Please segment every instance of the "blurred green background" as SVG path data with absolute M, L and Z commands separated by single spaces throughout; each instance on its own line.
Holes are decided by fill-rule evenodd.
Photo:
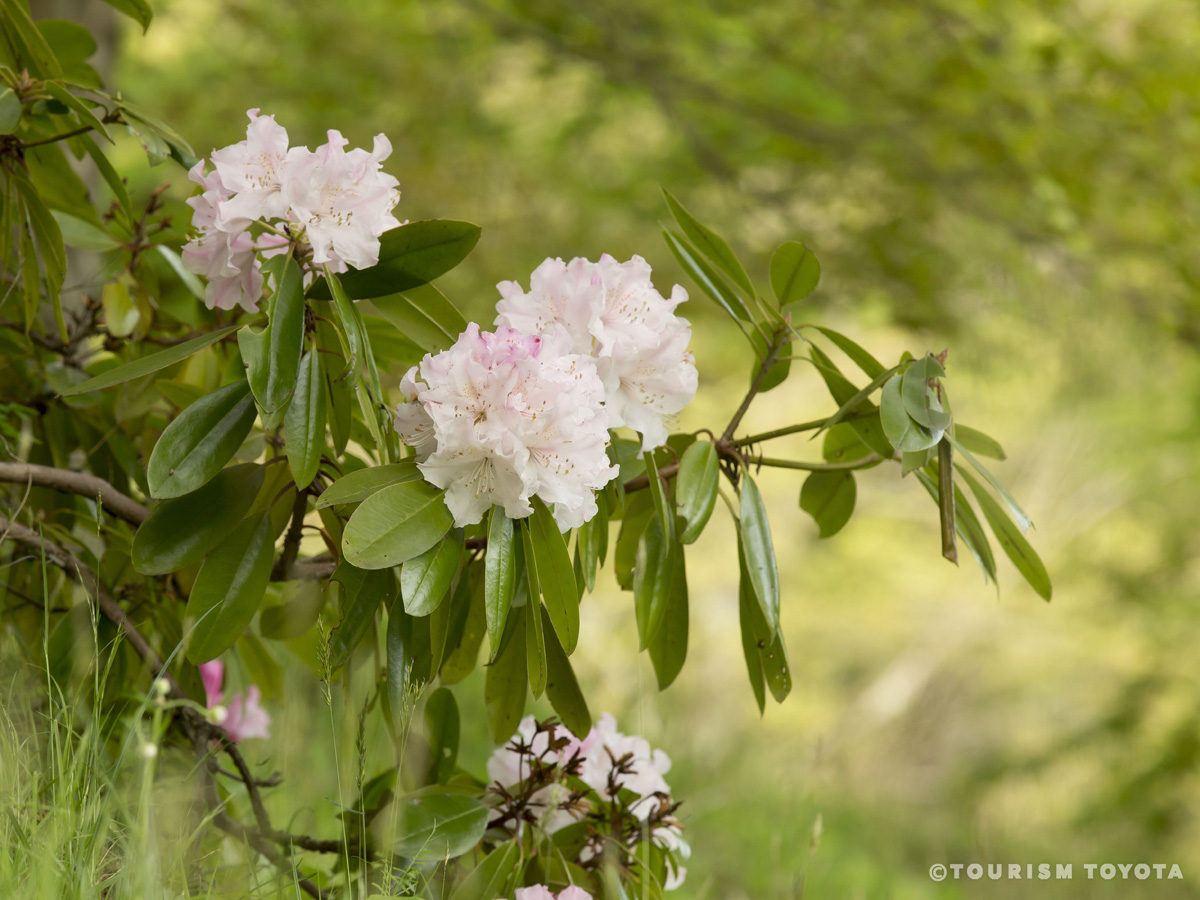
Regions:
M 545 256 L 645 255 L 665 293 L 676 280 L 688 286 L 701 388 L 683 427 L 722 426 L 744 392 L 752 356 L 718 311 L 684 278 L 661 240 L 661 183 L 731 242 L 763 283 L 770 249 L 784 239 L 803 239 L 823 262 L 811 317 L 852 334 L 882 357 L 947 348 L 956 415 L 1001 439 L 1010 457 L 998 470 L 1035 519 L 1033 540 L 1056 580 L 1054 602 L 1043 604 L 1004 561 L 999 595 L 968 562 L 957 570 L 940 559 L 935 508 L 919 485 L 890 469 L 865 473 L 853 522 L 828 543 L 797 505 L 798 473 L 763 471 L 785 590 L 783 615 L 796 689 L 759 720 L 736 641 L 736 548 L 723 515 L 688 553 L 693 607 L 689 664 L 673 688 L 658 696 L 647 660 L 638 658 L 630 598 L 609 585 L 583 605 L 588 639 L 575 657 L 595 712 L 605 709 L 673 754 L 672 782 L 695 854 L 680 898 L 1200 897 L 1200 527 L 1198 216 L 1200 209 L 1200 10 L 1173 0 L 822 2 L 461 0 L 280 3 L 263 0 L 159 0 L 150 33 L 119 32 L 109 82 L 178 127 L 202 155 L 241 137 L 248 106 L 276 114 L 297 143 L 320 144 L 325 128 L 340 128 L 356 146 L 385 131 L 396 149 L 386 168 L 402 180 L 401 218 L 462 217 L 483 225 L 480 247 L 443 285 L 469 316 L 490 323 L 497 280 L 523 280 Z M 328 821 L 337 791 L 331 742 L 352 748 L 356 708 L 348 701 L 332 734 L 314 677 L 290 663 L 273 739 L 250 750 L 286 777 L 270 801 L 293 809 L 296 826 Z M 812 370 L 795 366 L 790 382 L 757 402 L 744 426 L 750 432 L 831 413 L 830 400 Z M 1072 882 L 932 882 L 927 871 L 933 862 L 1074 863 Z M 1183 882 L 1087 881 L 1083 863 L 1180 863 Z M 481 774 L 487 745 L 478 674 L 455 691 L 467 714 L 465 763 Z M 180 198 L 189 190 L 180 172 L 145 168 L 131 143 L 124 169 L 143 191 L 170 177 Z M 781 453 L 816 453 L 801 437 Z

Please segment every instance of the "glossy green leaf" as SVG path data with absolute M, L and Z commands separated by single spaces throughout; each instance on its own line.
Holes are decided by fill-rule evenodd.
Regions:
M 885 368 L 872 354 L 848 337 L 832 329 L 822 326 L 815 326 L 818 331 L 828 339 L 844 353 L 870 378 L 874 379 L 878 377 L 884 372 Z
M 664 622 L 669 604 L 674 572 L 674 555 L 678 552 L 677 545 L 665 538 L 660 521 L 652 517 L 641 537 L 638 547 L 633 578 L 633 588 L 636 620 L 639 637 L 639 650 L 645 650 L 659 633 Z
M 4 42 L 12 48 L 17 58 L 18 67 L 28 68 L 30 74 L 37 78 L 50 79 L 62 78 L 62 70 L 59 62 L 46 40 L 35 24 L 25 3 L 20 0 L 1 0 L 0 11 L 4 24 Z
M 929 381 L 945 373 L 938 362 L 930 355 L 912 361 L 903 375 L 901 392 L 906 410 L 914 421 L 940 436 L 940 432 L 950 425 L 951 416 L 944 412 L 934 390 Z
M 105 0 L 103 1 L 140 24 L 144 32 L 148 29 L 152 21 L 153 13 L 147 0 Z
M 568 655 L 574 651 L 579 637 L 579 594 L 572 563 L 565 539 L 547 506 L 535 496 L 533 502 L 534 514 L 526 519 L 532 555 L 526 558 L 527 567 L 536 573 L 537 584 L 558 637 Z
M 976 429 L 955 423 L 952 436 L 961 446 L 972 453 L 982 456 L 1001 461 L 1007 458 L 1005 453 L 1000 443 L 986 434 Z
M 745 563 L 750 582 L 762 613 L 772 636 L 777 633 L 779 622 L 780 587 L 776 560 L 769 523 L 764 502 L 755 482 L 748 472 L 744 472 L 740 496 L 740 511 L 739 533 L 745 558 Z
M 317 473 L 325 447 L 326 399 L 318 352 L 314 349 L 307 352 L 301 362 L 295 393 L 284 417 L 284 435 L 289 467 L 296 485 L 302 489 L 308 487 Z
M 493 741 L 498 744 L 507 741 L 516 731 L 525 709 L 528 683 L 526 651 L 526 632 L 523 608 L 509 616 L 505 638 L 501 641 L 499 654 L 487 668 L 485 682 L 485 702 L 489 731 Z
M 936 445 L 943 435 L 940 430 L 936 433 L 914 421 L 910 415 L 902 397 L 902 376 L 898 374 L 892 376 L 883 386 L 881 397 L 880 414 L 885 435 L 893 447 L 900 452 L 916 452 L 925 450 Z
M 283 585 L 283 604 L 263 608 L 259 618 L 259 631 L 263 637 L 276 640 L 286 640 L 300 637 L 315 625 L 325 605 L 325 591 L 321 582 L 304 580 L 292 580 Z
M 967 482 L 1000 546 L 1025 579 L 1043 599 L 1049 601 L 1052 596 L 1052 584 L 1044 564 L 1017 526 L 1009 519 L 1004 510 L 986 489 L 961 466 L 956 466 L 960 476 Z
M 318 496 L 315 508 L 319 510 L 339 505 L 361 502 L 385 487 L 392 485 L 421 480 L 422 476 L 416 465 L 415 460 L 405 460 L 397 463 L 368 467 L 351 472 L 334 481 Z
M 401 571 L 400 580 L 404 609 L 410 615 L 418 617 L 428 615 L 442 603 L 449 591 L 462 557 L 464 542 L 463 530 L 452 528 L 446 536 L 425 552 L 404 562 Z
M 478 665 L 480 648 L 487 630 L 484 596 L 484 579 L 479 570 L 481 566 L 477 563 L 465 569 L 460 577 L 460 588 L 468 595 L 465 616 L 461 616 L 461 625 L 452 630 L 451 639 L 439 675 L 442 685 L 459 683 L 473 672 Z
M 996 491 L 1008 507 L 1023 532 L 1027 531 L 1032 525 L 1032 521 L 1003 484 L 960 442 L 950 437 L 950 443 Z
M 643 456 L 648 484 L 647 490 L 652 500 L 655 515 L 661 526 L 664 537 L 667 541 L 673 543 L 675 539 L 675 512 L 670 498 L 668 497 L 666 487 L 657 467 L 657 462 L 653 452 L 648 452 Z
M 690 244 L 668 230 L 663 229 L 663 235 L 671 251 L 690 278 L 734 319 L 741 322 L 748 322 L 752 319 L 745 303 L 728 285 L 720 276 L 709 267 Z
M 810 345 L 810 354 L 831 395 L 840 407 L 849 407 L 846 416 L 851 426 L 863 442 L 877 454 L 886 458 L 892 456 L 894 452 L 880 424 L 878 417 L 870 415 L 877 408 L 869 400 L 852 401 L 860 392 L 853 383 L 844 377 L 830 358 L 815 345 Z
M 241 324 L 220 329 L 105 371 L 62 392 L 62 397 L 71 397 L 120 384 L 161 370 L 186 359 L 239 329 Z
M 274 558 L 274 537 L 269 520 L 263 512 L 240 523 L 203 562 L 190 593 L 185 615 L 194 622 L 187 648 L 188 661 L 199 664 L 214 659 L 234 644 L 251 622 L 266 591 Z
M 394 852 L 400 856 L 418 860 L 439 861 L 456 858 L 472 850 L 479 842 L 487 827 L 490 809 L 474 798 L 458 793 L 440 793 L 426 791 L 398 804 Z
M 427 283 L 452 269 L 468 256 L 478 241 L 480 234 L 479 226 L 465 222 L 450 220 L 426 220 L 411 222 L 389 230 L 382 235 L 379 263 L 370 269 L 349 271 L 339 278 L 348 296 L 354 299 L 368 299 L 403 292 Z M 319 279 L 308 292 L 314 299 L 331 299 L 329 286 L 324 279 Z
M 625 512 L 621 520 L 614 556 L 614 570 L 620 587 L 624 590 L 631 590 L 634 582 L 635 565 L 642 535 L 650 521 L 655 518 L 653 502 L 648 491 L 634 493 L 627 497 Z
M 490 512 L 485 562 L 485 603 L 487 626 L 492 658 L 494 659 L 500 644 L 516 587 L 516 569 L 514 545 L 514 525 L 501 508 L 495 507 Z
M 460 732 L 460 719 L 459 710 L 453 694 L 448 688 L 442 687 L 432 693 L 427 700 L 424 713 L 430 750 L 430 768 L 427 781 L 433 783 L 445 783 L 453 773 L 457 762 Z
M 213 478 L 232 457 L 249 433 L 256 417 L 256 411 L 248 384 L 243 380 L 218 389 L 191 404 L 167 426 L 152 451 L 147 468 L 147 475 L 151 496 L 160 499 L 179 497 L 195 490 Z
M 342 548 L 346 559 L 360 568 L 379 569 L 394 566 L 420 555 L 435 545 L 452 528 L 453 518 L 444 502 L 444 492 L 425 482 L 421 480 L 388 485 L 368 497 L 352 515 L 344 530 Z
M 133 539 L 131 554 L 134 569 L 143 575 L 163 575 L 198 561 L 222 542 L 242 519 L 253 503 L 263 482 L 264 473 L 260 465 L 246 463 L 223 469 L 205 485 L 190 494 L 161 502 L 139 528 Z
M 492 851 L 477 865 L 455 889 L 450 900 L 494 900 L 498 897 L 504 897 L 511 893 L 509 887 L 522 856 L 519 842 L 515 839 L 502 844 Z
M 270 327 L 266 343 L 266 373 L 261 395 L 256 391 L 256 398 L 267 413 L 281 410 L 288 402 L 296 388 L 301 352 L 303 347 L 305 308 L 301 270 L 295 260 L 288 255 L 281 265 L 278 289 L 272 301 Z
M 401 293 L 375 298 L 371 301 L 381 315 L 407 338 L 423 350 L 435 353 L 452 345 L 467 325 L 465 318 L 435 285 L 422 285 Z
M 828 538 L 840 531 L 852 516 L 856 500 L 856 481 L 851 471 L 814 471 L 806 478 L 800 493 L 800 507 L 811 515 L 818 525 L 820 538 Z
M 22 104 L 16 94 L 9 87 L 0 87 L 0 135 L 8 135 L 13 133 L 19 125 L 22 117 Z
M 728 276 L 749 296 L 754 296 L 755 292 L 752 282 L 734 253 L 725 240 L 693 217 L 665 188 L 661 191 L 674 218 L 694 246 Z
M 575 735 L 587 735 L 591 728 L 592 718 L 567 655 L 557 638 L 544 606 L 542 610 L 546 658 L 548 674 L 545 692 L 552 706 L 562 723 Z
M 46 91 L 56 100 L 66 106 L 75 113 L 81 125 L 89 127 L 102 136 L 111 143 L 115 143 L 103 122 L 95 115 L 90 106 L 81 99 L 67 90 L 66 86 L 56 82 L 47 82 Z M 76 23 L 62 23 L 72 25 Z
M 750 586 L 744 574 L 744 565 L 742 565 L 743 574 L 739 584 L 739 618 L 740 634 L 744 658 L 755 699 L 761 714 L 765 711 L 765 699 L 766 693 L 765 678 L 759 652 L 758 641 L 751 623 L 757 604 Z
M 771 285 L 780 306 L 804 300 L 816 287 L 820 277 L 820 265 L 814 254 L 799 241 L 790 241 L 781 245 L 773 254 L 770 262 L 769 273 Z
M 739 616 L 742 633 L 743 648 L 755 693 L 761 712 L 765 704 L 764 688 L 769 691 L 776 702 L 782 703 L 789 694 L 792 686 L 790 666 L 781 632 L 771 633 L 754 598 L 750 577 L 743 565 L 739 588 Z
M 719 457 L 713 444 L 708 441 L 697 440 L 683 453 L 676 481 L 676 490 L 680 513 L 687 525 L 679 536 L 680 543 L 691 544 L 701 534 L 712 514 L 718 494 L 719 482 Z
M 343 560 L 338 566 L 331 579 L 340 585 L 340 598 L 341 618 L 339 623 L 331 632 L 328 639 L 330 662 L 334 669 L 339 668 L 347 662 L 353 652 L 370 631 L 380 605 L 390 606 L 396 594 L 396 581 L 391 569 L 365 570 L 354 566 Z
M 656 675 L 659 690 L 666 690 L 673 682 L 681 671 L 686 660 L 689 629 L 689 601 L 684 553 L 678 549 L 671 554 L 672 567 L 665 615 L 662 624 L 654 638 L 648 644 L 649 653 Z

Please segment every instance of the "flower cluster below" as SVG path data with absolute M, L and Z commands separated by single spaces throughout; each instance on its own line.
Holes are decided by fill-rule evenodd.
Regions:
M 486 768 L 493 791 L 502 797 L 492 824 L 514 830 L 529 822 L 550 834 L 579 822 L 588 822 L 589 835 L 578 859 L 583 866 L 596 865 L 608 854 L 632 855 L 646 832 L 655 845 L 669 853 L 665 890 L 672 890 L 682 885 L 687 869 L 680 863 L 689 853 L 665 777 L 672 763 L 665 751 L 652 748 L 646 738 L 620 733 L 614 718 L 605 712 L 582 740 L 557 722 L 538 723 L 531 715 L 521 720 L 516 736 L 491 755 Z
M 203 159 L 188 174 L 204 191 L 187 202 L 193 207 L 193 224 L 200 233 L 185 246 L 182 257 L 188 269 L 207 278 L 206 306 L 228 310 L 238 305 L 255 312 L 265 285 L 258 258 L 280 254 L 291 240 L 311 247 L 310 263 L 340 272 L 371 267 L 378 262 L 380 234 L 400 224 L 391 214 L 399 198 L 396 179 L 380 170 L 392 150 L 385 135 L 376 135 L 372 151 L 345 148 L 348 142 L 337 130 L 327 131 L 327 142 L 313 151 L 305 147 L 290 147 L 287 131 L 270 116 L 262 116 L 252 108 L 246 139 L 210 154 L 214 170 L 206 175 Z

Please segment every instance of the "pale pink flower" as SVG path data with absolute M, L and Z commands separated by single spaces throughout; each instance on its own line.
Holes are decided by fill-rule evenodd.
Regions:
M 536 885 L 522 888 L 517 888 L 515 892 L 515 900 L 555 900 L 555 896 L 548 888 L 543 885 Z
M 403 400 L 395 408 L 393 419 L 394 428 L 404 443 L 416 450 L 416 457 L 419 462 L 424 462 L 437 446 L 433 421 L 418 397 L 420 391 L 426 389 L 426 385 L 418 380 L 418 366 L 413 366 L 402 378 L 399 387 Z
M 534 271 L 527 294 L 515 281 L 502 282 L 497 286 L 503 298 L 497 304 L 496 324 L 541 334 L 561 325 L 569 332 L 573 352 L 593 357 L 603 385 L 609 427 L 629 426 L 642 434 L 643 450 L 663 445 L 679 413 L 696 393 L 697 377 L 693 356 L 687 350 L 691 335 L 689 322 L 675 314 L 676 307 L 688 298 L 685 290 L 676 284 L 668 300 L 653 287 L 650 266 L 638 255 L 622 264 L 606 253 L 596 264 L 578 257 L 565 264 L 561 259 L 547 259 Z
M 304 147 L 289 150 L 289 139 L 286 129 L 276 123 L 273 115 L 259 116 L 259 109 L 250 109 L 248 115 L 247 139 L 213 152 L 211 158 L 217 174 L 232 196 L 222 199 L 219 208 L 218 227 L 228 230 L 242 230 L 253 220 L 287 219 L 287 203 L 281 192 L 281 185 L 288 162 L 307 152 Z
M 222 230 L 219 226 L 219 206 L 230 194 L 218 172 L 205 175 L 204 162 L 200 161 L 189 172 L 189 179 L 200 185 L 204 191 L 186 201 L 193 209 L 193 223 L 200 233 L 186 244 L 181 255 L 186 269 L 207 278 L 205 301 L 207 308 L 231 309 L 239 305 L 251 312 L 257 311 L 263 288 L 263 278 L 256 253 L 256 243 L 246 230 Z
M 612 714 L 604 713 L 597 720 L 591 733 L 580 776 L 582 780 L 604 800 L 612 800 L 615 790 L 628 789 L 640 798 L 630 803 L 630 809 L 640 819 L 646 819 L 656 807 L 655 794 L 669 795 L 670 789 L 663 776 L 671 769 L 671 759 L 662 749 L 652 749 L 648 741 L 640 736 L 626 735 L 617 730 L 616 722 Z M 623 771 L 618 771 L 615 763 L 623 761 Z
M 250 738 L 269 738 L 270 715 L 260 706 L 261 692 L 257 685 L 251 685 L 244 691 L 233 694 L 228 704 L 223 707 L 225 715 L 219 723 L 233 741 L 239 741 Z M 224 664 L 219 660 L 214 660 L 199 666 L 206 695 L 206 706 L 211 709 L 222 708 Z
M 348 142 L 337 130 L 328 130 L 326 143 L 313 152 L 306 151 L 289 160 L 285 171 L 282 192 L 290 216 L 305 229 L 305 237 L 312 247 L 314 264 L 329 264 L 334 271 L 345 272 L 348 265 L 358 269 L 370 268 L 378 262 L 380 247 L 379 237 L 383 232 L 400 224 L 390 213 L 399 200 L 398 180 L 381 171 L 382 163 L 391 153 L 391 144 L 383 134 L 376 135 L 372 152 L 361 149 L 343 150 Z

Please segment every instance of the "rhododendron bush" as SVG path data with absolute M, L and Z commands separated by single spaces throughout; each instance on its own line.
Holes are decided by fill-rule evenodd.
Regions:
M 1029 519 L 979 457 L 1004 458 L 997 442 L 954 418 L 945 354 L 918 353 L 883 362 L 848 336 L 809 321 L 820 264 L 801 242 L 784 242 L 769 259 L 769 285 L 755 284 L 730 245 L 667 192 L 665 244 L 626 258 L 585 258 L 547 238 L 545 263 L 478 292 L 495 300 L 493 318 L 468 323 L 436 280 L 464 260 L 482 237 L 478 226 L 457 220 L 405 221 L 387 136 L 355 149 L 334 129 L 316 150 L 296 145 L 270 112 L 251 108 L 245 139 L 197 159 L 181 135 L 102 87 L 72 54 L 71 29 L 35 26 L 22 3 L 3 2 L 8 44 L 0 50 L 0 164 L 3 168 L 2 445 L 4 592 L 49 598 L 45 608 L 7 620 L 59 691 L 114 669 L 127 692 L 104 711 L 134 727 L 149 707 L 164 721 L 163 752 L 198 761 L 199 818 L 229 837 L 228 851 L 262 856 L 296 890 L 347 897 L 404 884 L 453 898 L 656 897 L 684 883 L 690 849 L 666 754 L 594 711 L 571 657 L 594 637 L 581 628 L 580 609 L 606 564 L 631 598 L 638 639 L 665 691 L 686 664 L 689 622 L 687 551 L 715 514 L 732 516 L 737 537 L 724 561 L 738 572 L 740 637 L 753 703 L 784 702 L 793 684 L 779 619 L 803 614 L 780 581 L 770 521 L 756 481 L 762 468 L 794 470 L 800 505 L 825 538 L 837 534 L 855 510 L 856 477 L 907 478 L 941 522 L 941 555 L 956 563 L 960 547 L 995 581 L 992 535 L 1023 576 L 1049 600 L 1050 580 L 1024 535 Z M 350 671 L 368 671 L 373 697 L 363 716 L 380 716 L 396 739 L 396 759 L 361 785 L 359 799 L 315 836 L 288 834 L 273 825 L 268 775 L 252 771 L 240 747 L 271 735 L 273 708 L 256 683 L 279 678 L 276 657 L 304 648 L 328 692 Z M 678 428 L 705 363 L 693 353 L 689 309 L 712 301 L 727 314 L 726 328 L 755 360 L 742 402 L 698 432 Z M 191 184 L 190 222 L 168 221 L 160 192 L 135 202 L 105 152 L 116 130 L 130 129 L 179 186 Z M 741 425 L 750 405 L 791 377 L 829 394 L 826 416 L 749 433 Z M 487 727 L 496 747 L 483 773 L 458 766 L 458 683 L 482 666 Z M 802 432 L 818 437 L 812 459 L 771 456 L 771 441 Z M 657 280 L 650 261 L 676 259 L 689 284 Z M 97 642 L 72 639 L 79 622 L 95 621 Z M 533 719 L 531 702 L 545 697 L 554 718 Z M 92 171 L 112 202 L 80 178 Z M 65 289 L 76 268 L 84 290 Z

